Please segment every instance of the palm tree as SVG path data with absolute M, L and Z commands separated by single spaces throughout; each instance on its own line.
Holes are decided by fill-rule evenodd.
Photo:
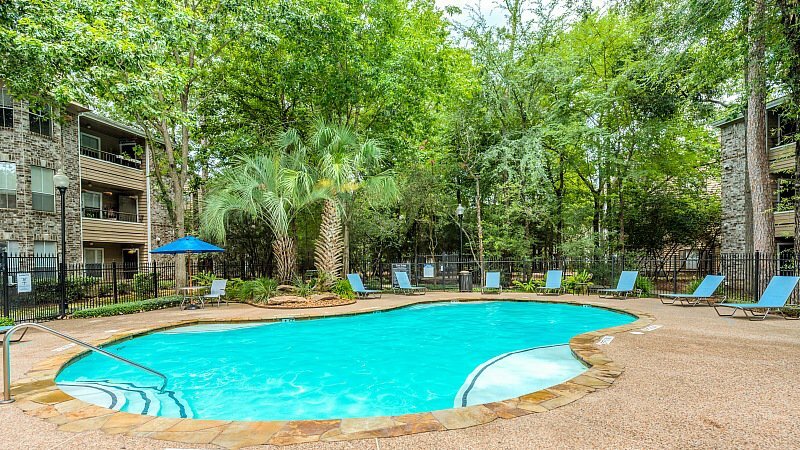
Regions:
M 310 140 L 311 149 L 306 152 L 313 155 L 318 188 L 322 189 L 326 194 L 322 212 L 320 232 L 315 245 L 315 264 L 319 273 L 326 273 L 328 280 L 336 280 L 343 271 L 349 272 L 349 234 L 354 202 L 358 195 L 363 195 L 372 202 L 395 201 L 399 195 L 392 171 L 374 172 L 379 169 L 383 161 L 383 151 L 378 142 L 372 139 L 362 140 L 349 126 L 328 124 L 320 120 L 315 123 Z M 290 130 L 279 138 L 279 145 L 286 151 L 304 147 L 296 131 Z
M 319 188 L 315 188 L 313 179 L 305 164 L 306 156 L 301 148 L 287 148 L 287 152 L 277 152 L 273 154 L 261 154 L 253 156 L 239 156 L 232 167 L 227 170 L 215 180 L 205 200 L 205 206 L 202 213 L 202 225 L 204 232 L 211 237 L 223 241 L 225 237 L 226 225 L 233 216 L 240 215 L 266 222 L 274 236 L 272 244 L 273 253 L 277 262 L 277 278 L 282 282 L 293 280 L 296 264 L 297 254 L 295 238 L 290 234 L 290 225 L 298 212 L 304 207 L 322 197 L 323 193 Z

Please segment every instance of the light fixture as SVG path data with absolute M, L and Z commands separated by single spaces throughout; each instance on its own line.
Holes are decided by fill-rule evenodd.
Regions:
M 66 190 L 69 185 L 69 178 L 59 169 L 53 177 L 53 182 L 55 187 L 60 190 Z
M 465 209 L 460 203 L 459 203 L 456 209 L 456 214 L 457 216 L 462 217 L 464 213 Z

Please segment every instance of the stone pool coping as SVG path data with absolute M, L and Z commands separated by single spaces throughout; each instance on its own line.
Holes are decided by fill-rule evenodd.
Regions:
M 320 441 L 325 442 L 394 437 L 418 433 L 466 428 L 488 423 L 498 418 L 505 419 L 545 412 L 573 402 L 592 392 L 609 387 L 625 369 L 611 360 L 595 344 L 602 336 L 625 332 L 644 327 L 655 320 L 651 314 L 622 307 L 612 307 L 568 300 L 516 299 L 499 299 L 482 297 L 457 301 L 523 301 L 585 305 L 631 314 L 638 318 L 629 324 L 583 333 L 570 339 L 569 346 L 575 356 L 589 367 L 586 372 L 563 383 L 512 399 L 473 406 L 394 416 L 324 420 L 278 421 L 228 421 L 172 418 L 139 415 L 107 409 L 78 400 L 61 391 L 53 380 L 66 364 L 89 351 L 78 348 L 35 364 L 23 378 L 13 383 L 12 392 L 17 401 L 15 405 L 30 415 L 54 424 L 62 431 L 81 432 L 99 430 L 103 432 L 192 444 L 210 444 L 228 448 L 238 448 L 263 444 L 286 445 Z M 90 344 L 105 345 L 156 331 L 181 326 L 212 323 L 235 323 L 280 321 L 248 318 L 232 318 L 218 319 L 198 318 L 175 321 L 155 327 L 128 330 Z M 310 314 L 294 318 L 300 320 L 371 313 L 402 308 L 416 304 L 448 302 L 421 298 L 417 302 L 401 305 L 389 305 L 355 313 L 334 314 Z

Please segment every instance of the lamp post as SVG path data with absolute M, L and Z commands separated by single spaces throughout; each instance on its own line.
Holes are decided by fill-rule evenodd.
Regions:
M 53 184 L 58 190 L 60 195 L 61 217 L 61 259 L 59 267 L 60 301 L 60 313 L 61 317 L 65 317 L 67 312 L 66 285 L 66 228 L 65 205 L 65 194 L 69 184 L 69 179 L 60 169 L 53 177 Z
M 456 214 L 459 220 L 459 269 L 461 268 L 461 264 L 463 251 L 463 216 L 465 209 L 460 202 L 456 209 Z

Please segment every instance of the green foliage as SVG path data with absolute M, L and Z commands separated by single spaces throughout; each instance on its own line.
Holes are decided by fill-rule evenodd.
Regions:
M 641 290 L 641 294 L 646 297 L 649 296 L 655 292 L 655 287 L 653 281 L 647 277 L 639 275 L 636 280 L 634 287 L 637 289 Z
M 0 326 L 11 326 L 15 325 L 15 321 L 7 317 L 0 316 Z
M 152 274 L 146 273 L 138 273 L 134 275 L 133 282 L 133 292 L 135 292 L 137 296 L 148 298 L 154 295 L 154 280 Z
M 536 288 L 544 286 L 545 283 L 544 280 L 536 280 L 532 278 L 526 282 L 522 282 L 518 280 L 513 280 L 512 284 L 513 288 L 525 292 L 536 292 Z
M 200 286 L 210 286 L 213 281 L 217 279 L 216 275 L 212 272 L 204 272 L 206 271 L 197 273 L 192 276 L 193 281 Z
M 274 296 L 277 291 L 278 281 L 268 277 L 263 277 L 253 280 L 233 282 L 233 291 L 225 289 L 228 294 L 244 300 L 251 301 L 258 303 L 269 303 L 270 298 Z
M 584 285 L 589 286 L 593 285 L 592 279 L 594 275 L 586 270 L 582 270 L 571 275 L 565 278 L 563 284 L 564 288 L 568 290 L 574 290 L 580 285 Z
M 314 280 L 304 281 L 301 278 L 297 277 L 294 282 L 293 285 L 295 289 L 295 295 L 302 297 L 307 297 L 315 292 L 315 284 L 316 284 Z
M 331 291 L 333 293 L 344 299 L 351 299 L 355 298 L 355 294 L 348 280 L 344 279 L 339 280 L 332 286 Z
M 177 296 L 169 296 L 139 301 L 129 302 L 107 305 L 99 307 L 79 310 L 72 313 L 72 318 L 82 318 L 103 317 L 136 313 L 167 308 L 175 306 L 180 304 L 181 298 Z

